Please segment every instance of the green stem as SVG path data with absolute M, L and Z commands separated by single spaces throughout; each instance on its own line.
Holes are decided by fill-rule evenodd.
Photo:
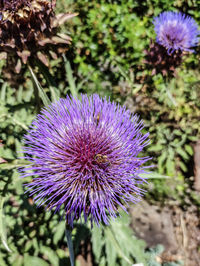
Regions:
M 72 230 L 71 229 L 67 224 L 66 226 L 65 234 L 66 236 L 67 242 L 70 255 L 70 258 L 71 266 L 74 266 L 75 265 L 74 261 L 74 257 L 73 244 L 71 234 Z

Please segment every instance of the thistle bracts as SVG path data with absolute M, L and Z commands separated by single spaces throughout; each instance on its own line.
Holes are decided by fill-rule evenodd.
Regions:
M 149 47 L 149 49 L 144 51 L 146 56 L 144 62 L 148 68 L 152 70 L 151 75 L 154 75 L 160 73 L 164 76 L 174 76 L 176 73 L 176 68 L 180 66 L 182 62 L 183 54 L 181 51 L 176 51 L 170 55 L 169 55 L 167 51 L 164 47 L 157 43 L 155 43 L 151 41 L 151 43 Z
M 11 0 L 13 1 L 3 0 L 0 5 L 0 58 L 7 58 L 8 62 L 13 57 L 15 60 L 15 72 L 19 73 L 22 65 L 27 63 L 28 59 L 37 58 L 46 65 L 48 65 L 48 56 L 51 55 L 55 58 L 57 53 L 63 52 L 67 50 L 71 40 L 69 36 L 58 33 L 58 27 L 68 19 L 74 16 L 76 14 L 60 14 L 56 16 L 54 12 L 55 5 L 55 1 L 52 3 L 46 0 Z

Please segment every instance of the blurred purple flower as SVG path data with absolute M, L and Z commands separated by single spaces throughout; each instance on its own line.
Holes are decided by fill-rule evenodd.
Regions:
M 172 53 L 176 50 L 186 51 L 190 51 L 192 52 L 194 51 L 190 48 L 197 46 L 199 41 L 199 37 L 198 36 L 200 32 L 198 29 L 198 26 L 194 19 L 182 13 L 167 11 L 169 12 L 162 12 L 159 16 L 155 17 L 153 23 L 155 27 L 155 31 L 157 36 L 156 39 L 157 43 L 158 43 L 166 48 L 169 54 Z
M 72 227 L 74 221 L 79 219 L 83 213 L 85 222 L 90 218 L 91 222 L 99 223 L 100 222 L 109 223 L 109 217 L 116 218 L 119 206 L 126 211 L 125 205 L 129 202 L 137 203 L 145 191 L 137 186 L 146 180 L 139 175 L 145 170 L 142 166 L 149 158 L 147 157 L 140 158 L 138 155 L 148 143 L 148 134 L 143 135 L 141 132 L 143 124 L 136 115 L 132 115 L 125 107 L 120 107 L 118 104 L 102 99 L 97 94 L 89 97 L 82 95 L 82 100 L 66 98 L 52 104 L 47 108 L 43 109 L 41 114 L 38 115 L 25 138 L 25 145 L 24 150 L 26 157 L 32 164 L 22 169 L 22 176 L 34 176 L 33 181 L 26 185 L 31 196 L 35 194 L 35 200 L 39 207 L 44 204 L 50 209 L 54 208 L 57 212 L 63 204 L 65 210 L 66 220 Z

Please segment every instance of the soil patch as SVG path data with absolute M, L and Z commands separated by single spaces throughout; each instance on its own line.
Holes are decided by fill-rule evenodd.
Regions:
M 185 266 L 200 266 L 200 219 L 198 211 L 196 206 L 190 206 L 187 210 L 183 210 L 178 206 L 171 204 L 168 206 L 160 207 L 162 206 L 151 205 L 144 200 L 140 203 L 130 208 L 130 211 L 132 219 L 132 223 L 131 225 L 137 237 L 145 240 L 147 244 L 147 247 L 153 247 L 159 244 L 161 244 L 165 247 L 165 251 L 161 255 L 159 259 L 161 263 L 162 262 L 178 261 L 181 260 L 183 261 Z

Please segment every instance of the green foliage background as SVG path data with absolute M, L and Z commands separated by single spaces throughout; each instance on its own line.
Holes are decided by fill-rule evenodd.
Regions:
M 190 184 L 189 177 L 193 174 L 191 165 L 193 153 L 192 146 L 199 137 L 200 133 L 200 96 L 199 47 L 196 53 L 188 56 L 182 65 L 177 71 L 176 77 L 169 79 L 163 78 L 162 74 L 151 76 L 151 70 L 144 62 L 145 56 L 144 51 L 155 38 L 152 22 L 153 17 L 166 10 L 178 10 L 191 15 L 200 26 L 200 1 L 174 1 L 156 0 L 140 1 L 133 0 L 115 1 L 79 0 L 75 1 L 61 0 L 57 2 L 57 12 L 75 11 L 80 14 L 60 30 L 71 33 L 72 45 L 66 55 L 69 65 L 61 58 L 51 61 L 50 72 L 54 78 L 53 83 L 46 81 L 43 75 L 38 72 L 38 78 L 46 93 L 50 96 L 49 85 L 57 86 L 58 94 L 63 97 L 74 89 L 78 92 L 91 94 L 95 92 L 103 96 L 108 96 L 121 104 L 126 104 L 131 111 L 139 113 L 146 125 L 146 131 L 150 131 L 151 143 L 145 154 L 153 157 L 153 163 L 156 167 L 155 171 L 171 177 L 167 179 L 152 181 L 153 188 L 147 197 L 164 202 L 169 194 L 174 199 L 183 198 Z M 69 265 L 68 251 L 64 237 L 64 222 L 59 222 L 62 215 L 46 212 L 43 208 L 37 209 L 33 203 L 24 192 L 23 184 L 29 180 L 20 180 L 16 168 L 21 162 L 17 159 L 21 154 L 22 139 L 28 127 L 42 105 L 34 98 L 34 90 L 29 72 L 25 71 L 25 83 L 19 86 L 6 84 L 1 74 L 0 87 L 0 137 L 5 145 L 0 148 L 0 155 L 10 163 L 6 166 L 1 165 L 0 180 L 0 234 L 3 240 L 8 246 L 0 244 L 0 265 L 11 265 L 15 266 L 26 265 Z M 118 234 L 112 233 L 110 229 L 90 230 L 88 226 L 76 225 L 74 232 L 75 250 L 78 255 L 80 241 L 92 239 L 93 245 L 94 259 L 98 265 L 131 265 L 126 261 L 137 262 L 142 262 L 146 265 L 155 265 L 155 261 L 150 264 L 150 256 L 157 251 L 146 252 L 144 243 L 132 236 L 127 226 L 123 228 L 123 222 L 128 225 L 127 217 L 121 223 L 111 226 L 111 230 L 118 229 Z M 113 234 L 119 236 L 121 231 L 124 238 L 125 250 L 120 245 L 120 241 L 112 238 Z M 191 197 L 195 198 L 195 202 L 199 207 L 200 201 L 194 192 Z M 111 252 L 112 256 L 106 256 Z M 1 62 L 1 69 L 4 62 Z

